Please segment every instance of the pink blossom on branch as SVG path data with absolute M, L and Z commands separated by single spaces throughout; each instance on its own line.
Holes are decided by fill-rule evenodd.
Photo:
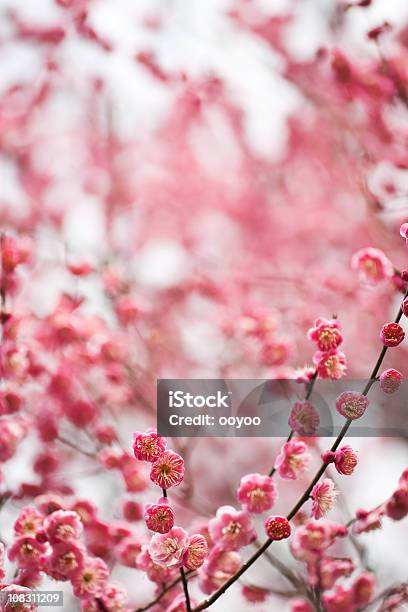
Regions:
M 167 489 L 179 485 L 182 481 L 184 477 L 184 471 L 185 471 L 183 458 L 178 454 L 170 450 L 162 453 L 158 459 L 152 464 L 150 475 L 150 479 L 156 484 L 163 489 Z
M 307 400 L 303 402 L 295 402 L 292 408 L 288 423 L 291 429 L 296 433 L 301 436 L 313 435 L 318 427 L 320 422 L 320 418 L 318 412 L 311 402 Z
M 312 515 L 315 519 L 319 519 L 323 517 L 332 510 L 335 500 L 339 493 L 335 488 L 334 483 L 331 479 L 325 478 L 314 486 L 311 493 L 312 500 Z
M 155 462 L 163 454 L 166 449 L 167 443 L 165 439 L 159 436 L 154 432 L 148 432 L 146 433 L 138 433 L 134 434 L 133 450 L 136 458 L 143 461 Z
M 257 474 L 248 474 L 241 479 L 240 485 L 237 491 L 237 498 L 245 510 L 252 513 L 259 514 L 272 508 L 277 498 L 277 488 L 273 479 L 268 476 Z
M 275 468 L 281 478 L 293 480 L 299 478 L 308 468 L 311 458 L 306 445 L 303 441 L 292 440 L 283 445 L 275 461 Z
M 363 415 L 369 404 L 369 401 L 367 397 L 361 394 L 353 392 L 344 392 L 336 399 L 336 408 L 337 412 L 347 419 L 354 420 L 359 418 Z
M 167 498 L 161 498 L 157 504 L 148 504 L 145 509 L 144 518 L 147 527 L 151 530 L 163 534 L 168 532 L 174 526 L 174 513 Z
M 388 323 L 383 326 L 381 330 L 380 337 L 385 347 L 395 347 L 399 345 L 404 339 L 405 335 L 404 331 L 400 324 L 395 323 Z
M 189 541 L 187 533 L 180 527 L 173 527 L 170 531 L 165 534 L 156 534 L 152 537 L 149 548 L 149 553 L 153 562 L 166 568 L 181 567 L 183 563 L 183 558 L 188 549 Z
M 383 281 L 392 277 L 394 272 L 391 262 L 381 250 L 369 246 L 368 248 L 362 249 L 353 255 L 352 262 L 352 267 L 357 270 L 363 282 L 367 283 L 369 285 L 375 285 Z
M 308 338 L 317 345 L 318 349 L 323 352 L 337 349 L 340 344 L 342 343 L 343 339 L 340 329 L 340 323 L 336 320 L 331 320 L 320 318 L 315 321 L 315 326 L 308 331 Z
M 347 363 L 345 354 L 343 352 L 336 349 L 332 349 L 326 352 L 319 351 L 314 354 L 313 361 L 316 366 L 319 377 L 337 380 L 341 378 L 345 375 L 347 368 Z
M 222 506 L 217 511 L 216 516 L 209 521 L 209 531 L 211 538 L 221 550 L 228 551 L 236 551 L 254 541 L 256 537 L 256 533 L 252 523 L 252 519 L 247 511 L 239 511 L 230 506 Z
M 388 394 L 392 394 L 398 390 L 401 384 L 402 380 L 402 375 L 399 371 L 391 368 L 385 370 L 380 374 L 379 381 L 381 390 Z

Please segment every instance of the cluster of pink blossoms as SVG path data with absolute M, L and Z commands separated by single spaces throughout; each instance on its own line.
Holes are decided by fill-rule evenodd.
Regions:
M 405 293 L 408 272 L 398 273 L 383 251 L 370 247 L 360 250 L 351 261 L 364 283 L 379 288 L 365 305 L 349 272 L 339 270 L 338 261 L 356 237 L 366 240 L 374 229 L 385 243 L 396 218 L 406 213 L 398 176 L 406 172 L 406 131 L 408 30 L 403 22 L 378 24 L 366 37 L 377 52 L 358 55 L 332 47 L 335 40 L 347 41 L 347 24 L 376 3 L 370 0 L 327 3 L 324 45 L 304 59 L 291 53 L 292 25 L 302 25 L 303 3 L 293 3 L 287 14 L 275 14 L 274 3 L 233 0 L 225 13 L 217 10 L 217 20 L 242 34 L 279 66 L 280 76 L 305 104 L 288 112 L 286 153 L 273 163 L 248 139 L 251 110 L 234 99 L 227 62 L 221 78 L 216 65 L 210 76 L 190 75 L 188 65 L 162 61 L 168 22 L 168 9 L 137 10 L 128 21 L 120 2 L 115 16 L 137 28 L 141 17 L 146 30 L 128 41 L 149 41 L 150 48 L 131 48 L 125 72 L 143 73 L 143 84 L 175 102 L 163 122 L 153 122 L 155 129 L 132 136 L 131 130 L 117 130 L 120 108 L 114 100 L 122 84 L 112 87 L 104 65 L 124 58 L 123 48 L 116 55 L 115 28 L 100 31 L 99 3 L 86 0 L 56 0 L 48 23 L 16 3 L 1 16 L 5 52 L 32 52 L 38 69 L 22 80 L 10 69 L 0 95 L 0 146 L 8 180 L 0 204 L 1 225 L 8 230 L 1 243 L 1 278 L 0 499 L 1 512 L 18 514 L 12 534 L 2 533 L 7 546 L 0 545 L 0 588 L 8 594 L 41 587 L 43 577 L 62 582 L 77 596 L 82 612 L 131 612 L 135 608 L 121 587 L 112 582 L 110 567 L 125 566 L 132 582 L 140 569 L 139 600 L 145 597 L 144 575 L 156 586 L 155 599 L 185 570 L 206 595 L 216 592 L 243 566 L 264 512 L 263 532 L 274 543 L 289 538 L 294 558 L 306 564 L 306 578 L 296 571 L 292 611 L 357 612 L 383 593 L 378 611 L 399 610 L 408 600 L 408 586 L 399 584 L 385 592 L 347 553 L 347 529 L 326 519 L 339 493 L 330 477 L 319 478 L 304 500 L 312 519 L 300 510 L 290 519 L 269 513 L 285 499 L 273 477 L 301 487 L 319 443 L 298 438 L 315 434 L 320 418 L 310 399 L 294 403 L 288 420 L 293 437 L 279 450 L 272 476 L 252 472 L 241 479 L 236 496 L 237 506 L 210 507 L 212 517 L 187 531 L 176 525 L 175 502 L 166 495 L 184 480 L 184 459 L 152 431 L 135 437 L 134 455 L 122 448 L 122 414 L 151 422 L 155 378 L 176 371 L 191 375 L 204 369 L 215 374 L 293 376 L 289 360 L 304 340 L 302 331 L 324 299 L 326 313 L 351 311 L 362 337 L 370 317 L 388 309 L 387 282 Z M 347 367 L 338 320 L 320 317 L 308 335 L 316 347 L 314 366 L 298 371 L 298 380 L 308 384 L 317 378 L 340 379 Z M 405 470 L 390 498 L 372 510 L 357 509 L 351 528 L 356 536 L 408 516 L 408 475 Z M 76 497 L 78 480 L 89 471 L 123 492 L 115 509 L 121 519 L 106 519 L 89 500 Z M 97 218 L 102 234 L 92 262 L 74 252 L 69 229 L 78 203 Z M 184 346 L 186 327 L 198 324 L 217 331 L 225 320 L 222 349 L 196 360 Z M 154 260 L 168 264 L 159 247 L 167 240 L 170 264 L 172 250 L 186 264 L 183 277 L 177 281 L 165 270 L 167 286 L 155 287 L 146 264 Z M 349 477 L 358 467 L 357 453 L 345 443 L 322 453 L 323 467 Z M 366 395 L 349 391 L 338 398 L 336 408 L 348 422 L 362 417 L 370 408 Z M 149 607 L 154 612 L 185 612 L 187 603 L 179 582 Z M 236 582 L 249 609 L 274 591 L 275 578 L 262 586 Z M 401 321 L 384 324 L 379 335 L 384 349 L 400 346 L 405 336 Z M 391 367 L 375 377 L 386 395 L 399 391 L 403 374 Z M 179 498 L 187 513 L 201 515 L 201 499 L 185 487 Z M 76 62 L 74 79 L 69 56 L 77 44 L 98 61 Z M 163 491 L 145 504 L 149 479 L 142 461 L 150 464 L 150 480 Z M 228 137 L 222 147 L 213 146 L 212 119 Z M 103 314 L 92 314 L 89 286 L 103 301 Z M 226 152 L 234 171 L 216 175 L 216 166 L 225 167 L 216 149 Z M 29 466 L 22 482 L 14 478 L 12 460 Z M 388 176 L 376 190 L 373 174 L 385 164 Z M 41 254 L 32 270 L 33 242 L 23 234 L 36 237 Z M 55 272 L 65 285 L 61 294 L 52 298 Z M 67 82 L 74 116 L 64 111 Z M 134 522 L 146 527 L 151 534 L 134 532 Z M 203 481 L 202 473 L 191 471 L 191 482 Z M 303 223 L 287 222 L 294 209 Z M 408 242 L 408 223 L 399 232 Z M 390 46 L 380 44 L 394 30 Z M 218 505 L 222 495 L 207 496 Z M 400 308 L 408 316 L 407 297 Z
M 87 530 L 92 525 L 92 521 L 83 520 L 83 515 L 80 511 L 81 506 L 90 509 L 93 515 L 92 519 L 96 520 L 95 509 L 87 502 L 78 500 L 71 505 L 71 509 L 64 508 L 61 500 L 55 496 L 45 495 L 36 499 L 35 505 L 23 507 L 14 524 L 14 541 L 8 549 L 8 559 L 16 566 L 16 573 L 11 583 L 3 583 L 1 589 L 13 592 L 23 592 L 40 586 L 43 573 L 57 581 L 67 581 L 71 582 L 74 595 L 79 599 L 83 612 L 95 612 L 100 609 L 100 605 L 104 605 L 106 610 L 127 610 L 127 597 L 122 588 L 115 584 L 109 582 L 109 568 L 102 558 L 92 555 L 87 544 Z M 4 580 L 6 574 L 2 566 L 0 572 Z M 85 542 L 80 538 L 85 530 Z
M 318 349 L 313 358 L 313 361 L 316 367 L 317 373 L 320 378 L 338 379 L 345 375 L 347 367 L 346 357 L 344 353 L 338 348 L 343 341 L 343 337 L 340 328 L 339 322 L 334 319 L 329 320 L 324 318 L 320 318 L 315 321 L 315 326 L 309 330 L 308 336 L 311 341 L 316 344 Z
M 208 545 L 206 537 L 198 532 L 190 536 L 182 527 L 174 526 L 175 515 L 167 495 L 167 490 L 180 484 L 184 477 L 184 461 L 179 454 L 171 450 L 167 450 L 167 441 L 152 430 L 145 433 L 138 433 L 134 434 L 133 448 L 136 459 L 151 463 L 150 479 L 162 489 L 163 495 L 156 503 L 145 505 L 144 518 L 147 528 L 154 533 L 148 546 L 144 546 L 137 559 L 136 566 L 140 569 L 145 570 L 149 578 L 156 582 L 164 582 L 163 575 L 169 579 L 177 569 L 184 568 L 191 571 L 196 570 L 202 566 L 208 554 Z M 171 606 L 165 609 L 169 612 L 176 609 Z

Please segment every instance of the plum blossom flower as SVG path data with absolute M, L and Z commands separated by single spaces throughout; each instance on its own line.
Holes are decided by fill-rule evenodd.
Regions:
M 82 566 L 78 567 L 72 574 L 71 579 L 75 596 L 80 599 L 97 598 L 102 596 L 108 580 L 109 572 L 107 565 L 101 558 L 93 558 L 87 557 Z
M 338 321 L 334 319 L 329 320 L 324 318 L 320 318 L 316 320 L 313 328 L 309 329 L 308 334 L 308 338 L 317 345 L 318 349 L 323 352 L 335 349 L 342 343 L 343 339 L 340 329 L 340 325 Z
M 183 558 L 183 563 L 186 568 L 190 570 L 195 570 L 202 566 L 205 560 L 208 555 L 208 545 L 207 541 L 203 535 L 199 534 L 195 534 L 189 538 L 188 542 L 188 546 Z
M 343 416 L 347 419 L 352 420 L 360 418 L 364 413 L 366 409 L 369 404 L 369 400 L 366 396 L 359 393 L 351 392 L 344 392 L 336 399 L 336 410 Z
M 397 391 L 401 385 L 402 379 L 402 374 L 398 370 L 390 368 L 383 371 L 379 377 L 379 381 L 380 387 L 383 392 L 387 394 L 391 394 Z
M 170 450 L 162 453 L 158 460 L 153 463 L 150 474 L 150 478 L 152 481 L 163 489 L 167 489 L 179 485 L 182 481 L 184 477 L 184 460 L 179 454 Z
M 31 506 L 26 506 L 21 510 L 19 515 L 14 524 L 14 531 L 16 535 L 21 536 L 30 536 L 35 537 L 38 532 L 42 530 L 42 528 L 44 517 L 35 507 Z
M 161 498 L 157 504 L 150 504 L 145 507 L 144 519 L 148 528 L 152 531 L 163 534 L 168 532 L 174 525 L 174 513 L 167 498 Z
M 368 605 L 374 596 L 376 585 L 375 576 L 370 572 L 365 571 L 360 574 L 353 582 L 351 588 L 352 590 L 353 602 L 356 608 L 360 609 Z
M 337 537 L 344 537 L 347 533 L 347 529 L 343 526 L 328 520 L 322 521 L 312 520 L 308 521 L 297 529 L 293 535 L 290 546 L 292 553 L 296 559 L 303 560 L 312 560 L 319 556 L 334 543 Z
M 133 535 L 132 531 L 127 524 L 128 523 L 118 521 L 117 522 L 111 523 L 109 527 L 109 534 L 114 544 L 118 544 L 127 538 Z
M 85 527 L 85 539 L 88 550 L 90 552 L 94 555 L 103 558 L 108 558 L 111 553 L 113 545 L 110 529 L 108 524 L 99 520 L 95 520 Z
M 408 297 L 404 299 L 401 305 L 401 309 L 403 313 L 407 318 L 408 316 Z M 408 270 L 406 273 L 408 280 Z
M 256 533 L 253 526 L 251 518 L 249 513 L 245 511 L 239 511 L 230 506 L 222 506 L 217 510 L 216 517 L 209 521 L 209 531 L 211 538 L 220 549 L 227 551 L 236 551 L 252 542 L 256 537 Z
M 274 541 L 277 541 L 288 538 L 291 534 L 291 527 L 288 520 L 284 517 L 280 516 L 271 516 L 266 519 L 265 524 L 265 530 L 267 537 Z
M 318 412 L 310 401 L 307 400 L 302 402 L 295 402 L 292 408 L 288 423 L 291 429 L 297 434 L 302 436 L 313 435 L 319 425 L 320 419 Z
M 37 569 L 41 567 L 40 560 L 46 551 L 46 545 L 40 542 L 35 538 L 27 536 L 23 536 L 17 538 L 9 549 L 8 554 L 10 561 L 15 562 L 18 567 L 24 569 Z
M 347 366 L 346 357 L 343 352 L 335 349 L 325 352 L 317 351 L 312 359 L 317 368 L 318 376 L 321 378 L 329 378 L 335 380 L 339 379 L 346 374 Z
M 387 502 L 385 506 L 385 512 L 387 516 L 396 521 L 400 520 L 404 518 L 408 515 L 408 491 L 405 489 L 399 489 L 394 492 L 390 499 Z
M 73 423 L 76 427 L 81 428 L 86 427 L 96 419 L 98 411 L 96 405 L 92 402 L 82 400 L 78 400 L 74 402 L 66 402 L 64 405 L 64 409 L 67 419 Z
M 339 473 L 343 475 L 351 475 L 357 465 L 358 461 L 357 455 L 355 451 L 348 445 L 344 445 L 335 452 L 334 466 Z
M 260 353 L 260 357 L 261 363 L 267 366 L 277 366 L 282 365 L 287 362 L 290 355 L 290 346 L 288 342 L 281 341 L 279 342 L 270 340 L 263 343 L 262 348 Z
M 138 567 L 139 560 L 139 556 L 142 551 L 144 543 L 144 539 L 139 536 L 131 535 L 122 540 L 115 548 L 115 556 L 118 561 L 124 566 L 134 568 Z
M 237 498 L 245 510 L 252 513 L 259 514 L 272 508 L 277 498 L 277 490 L 275 482 L 268 476 L 255 473 L 244 476 L 237 491 Z
M 44 521 L 44 527 L 46 535 L 51 543 L 66 542 L 78 539 L 81 534 L 83 527 L 78 515 L 76 512 L 63 510 L 58 510 L 47 517 Z
M 131 493 L 140 492 L 144 490 L 147 486 L 147 482 L 143 473 L 140 469 L 140 466 L 135 462 L 130 462 L 125 460 L 120 467 L 120 471 L 123 477 L 124 482 L 126 486 L 126 491 Z
M 138 432 L 134 434 L 133 449 L 136 458 L 141 461 L 156 462 L 166 449 L 167 441 L 163 438 L 159 436 L 153 431 L 149 432 L 143 433 Z
M 275 468 L 282 479 L 296 479 L 308 468 L 310 460 L 310 455 L 307 451 L 307 446 L 303 441 L 291 440 L 283 445 L 275 461 Z
M 181 567 L 183 563 L 183 557 L 187 550 L 189 540 L 186 531 L 180 527 L 173 527 L 167 534 L 156 534 L 152 537 L 149 548 L 149 553 L 152 560 L 155 564 L 170 568 L 173 567 Z
M 45 570 L 53 579 L 63 581 L 69 579 L 71 575 L 83 565 L 86 556 L 84 547 L 78 543 L 74 542 L 55 544 L 52 549 L 52 553 L 46 560 Z
M 391 262 L 381 250 L 372 247 L 368 247 L 360 250 L 353 255 L 352 260 L 352 268 L 358 272 L 362 281 L 363 282 L 369 285 L 375 285 L 393 276 L 394 270 Z
M 142 507 L 140 503 L 133 500 L 128 499 L 124 500 L 121 506 L 121 511 L 123 516 L 126 521 L 131 522 L 137 522 L 143 518 L 143 511 Z
M 384 345 L 389 348 L 398 346 L 404 339 L 405 333 L 402 327 L 396 323 L 392 322 L 384 325 L 381 330 L 380 337 Z
M 88 500 L 84 499 L 77 499 L 70 505 L 69 509 L 74 512 L 78 515 L 83 525 L 88 525 L 92 523 L 96 520 L 97 514 L 97 508 L 93 503 Z
M 312 515 L 315 519 L 319 519 L 326 515 L 332 508 L 338 493 L 335 489 L 334 483 L 330 478 L 326 478 L 316 484 L 311 491 L 311 496 L 313 500 L 312 509 Z
M 15 453 L 19 444 L 25 436 L 27 432 L 27 428 L 25 423 L 16 419 L 3 419 L 0 423 L 0 462 L 7 462 Z

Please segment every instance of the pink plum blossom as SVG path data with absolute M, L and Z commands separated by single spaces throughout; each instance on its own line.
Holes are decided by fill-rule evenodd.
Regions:
M 308 468 L 310 461 L 310 455 L 308 452 L 306 444 L 302 441 L 292 440 L 283 445 L 275 461 L 275 468 L 281 478 L 294 480 L 303 474 Z
M 369 247 L 360 250 L 352 256 L 352 267 L 359 272 L 360 277 L 362 281 L 369 285 L 375 285 L 388 278 L 392 277 L 393 273 L 393 267 L 391 263 L 384 253 L 380 249 Z
M 186 552 L 184 553 L 183 562 L 184 566 L 189 570 L 196 570 L 203 565 L 205 560 L 208 555 L 208 546 L 207 541 L 203 535 L 199 534 L 195 534 L 189 538 Z
M 295 402 L 292 408 L 288 423 L 291 429 L 297 434 L 302 436 L 313 435 L 318 427 L 320 422 L 320 418 L 318 412 L 311 402 L 306 400 L 302 402 Z
M 144 433 L 135 433 L 134 436 L 133 449 L 136 458 L 142 461 L 155 462 L 163 453 L 166 449 L 167 443 L 165 439 L 157 435 L 154 431 Z
M 236 551 L 254 541 L 256 535 L 249 512 L 244 511 L 240 511 L 230 506 L 223 506 L 218 509 L 215 517 L 209 521 L 209 531 L 211 538 L 217 545 L 221 549 L 225 551 Z
M 150 542 L 149 553 L 151 558 L 154 563 L 168 568 L 177 567 L 181 567 L 183 563 L 183 558 L 188 548 L 189 539 L 185 530 L 180 527 L 173 527 L 167 534 L 154 534 Z
M 102 596 L 108 581 L 109 573 L 108 567 L 102 559 L 95 557 L 97 558 L 87 558 L 72 574 L 71 579 L 75 596 L 81 599 L 87 599 L 91 597 L 97 598 Z
M 241 479 L 240 485 L 237 491 L 237 498 L 245 510 L 252 513 L 259 514 L 272 508 L 277 498 L 277 488 L 272 478 L 259 474 L 248 474 Z
M 312 508 L 312 515 L 315 519 L 319 519 L 326 515 L 333 507 L 336 498 L 339 492 L 335 488 L 333 481 L 329 478 L 325 478 L 320 482 L 316 483 L 312 490 L 311 495 L 313 501 Z
M 308 331 L 308 338 L 317 345 L 318 349 L 323 352 L 335 349 L 342 343 L 343 339 L 340 329 L 340 326 L 338 321 L 334 319 L 330 320 L 324 318 L 320 318 L 315 321 L 315 326 Z
M 314 354 L 313 361 L 316 366 L 319 378 L 327 378 L 337 380 L 341 378 L 345 375 L 347 368 L 347 363 L 345 354 L 343 352 L 336 349 L 332 349 L 326 352 L 319 351 Z
M 390 368 L 383 371 L 379 377 L 379 381 L 381 390 L 388 394 L 392 394 L 398 390 L 401 384 L 402 380 L 402 375 L 397 369 Z
M 59 510 L 49 515 L 44 521 L 44 529 L 48 538 L 51 543 L 66 542 L 78 539 L 81 534 L 83 527 L 78 515 L 76 512 L 63 510 Z
M 167 489 L 179 485 L 182 481 L 184 477 L 184 471 L 185 471 L 183 458 L 178 454 L 170 450 L 162 453 L 158 459 L 152 464 L 150 477 L 153 482 L 163 489 Z
M 360 418 L 364 413 L 366 409 L 369 404 L 368 398 L 364 395 L 358 393 L 352 392 L 344 392 L 336 399 L 336 410 L 343 416 L 347 419 L 354 420 Z

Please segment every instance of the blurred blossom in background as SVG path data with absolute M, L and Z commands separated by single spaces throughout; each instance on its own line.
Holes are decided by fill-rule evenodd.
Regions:
M 70 485 L 64 493 L 91 497 L 104 520 L 120 519 L 120 504 L 129 492 L 141 504 L 155 500 L 142 467 L 136 484 L 106 470 L 106 456 L 96 466 L 91 456 L 75 453 L 71 442 L 92 454 L 99 453 L 109 433 L 96 433 L 100 424 L 113 426 L 119 434 L 118 447 L 131 452 L 131 433 L 155 425 L 156 378 L 297 378 L 301 367 L 313 367 L 313 347 L 306 334 L 318 317 L 340 319 L 349 378 L 368 378 L 381 346 L 378 330 L 395 316 L 402 295 L 392 268 L 408 269 L 407 251 L 398 229 L 408 218 L 408 5 L 406 1 L 235 0 L 0 0 L 0 223 L 5 236 L 18 240 L 26 258 L 20 272 L 7 288 L 6 307 L 13 316 L 3 350 L 3 377 L 23 402 L 25 413 L 34 423 L 18 451 L 2 469 L 4 491 L 11 487 L 28 497 Z M 209 519 L 221 504 L 234 504 L 240 477 L 248 472 L 267 473 L 279 449 L 278 440 L 225 439 L 172 441 L 187 463 L 185 482 L 175 497 L 179 524 L 188 525 Z M 389 496 L 408 460 L 407 439 L 352 439 L 359 456 L 359 472 L 342 486 L 332 519 L 346 523 L 358 507 L 372 508 Z M 406 523 L 388 523 L 386 529 L 362 538 L 381 585 L 407 579 Z M 116 562 L 113 579 L 124 585 L 134 606 L 145 604 L 155 587 L 142 573 Z M 368 274 L 362 284 L 355 253 L 370 246 L 386 254 L 383 278 Z M 309 482 L 307 474 L 294 483 L 281 482 L 276 510 L 284 514 Z M 8 502 L 0 515 L 1 539 L 9 543 L 21 500 Z M 212 609 L 246 611 L 250 604 L 233 588 Z M 407 343 L 387 356 L 387 368 L 398 368 L 406 377 Z M 248 574 L 261 587 L 270 587 L 270 567 L 261 563 Z M 67 413 L 59 406 L 64 385 L 75 400 Z M 47 439 L 44 422 L 54 418 L 58 434 Z M 53 465 L 46 479 L 38 458 L 44 454 Z M 264 611 L 288 604 L 272 594 Z M 313 468 L 326 446 L 322 440 L 313 457 Z M 78 610 L 67 589 L 66 610 Z M 203 597 L 192 587 L 197 602 Z

